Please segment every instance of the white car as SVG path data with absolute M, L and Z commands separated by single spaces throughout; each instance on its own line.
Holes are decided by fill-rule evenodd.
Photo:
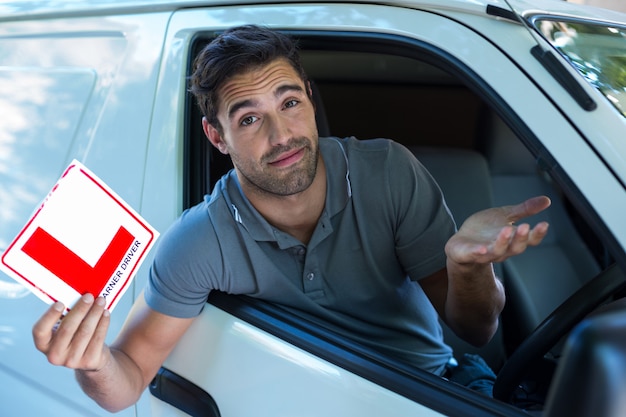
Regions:
M 474 350 L 443 329 L 455 352 L 480 351 L 498 374 L 493 400 L 375 352 L 281 307 L 247 297 L 215 293 L 137 405 L 117 414 L 124 417 L 171 416 L 461 416 L 623 416 L 626 388 L 626 311 L 621 302 L 626 263 L 626 15 L 554 0 L 438 0 L 338 1 L 138 0 L 0 1 L 0 252 L 4 251 L 72 159 L 80 160 L 162 233 L 185 208 L 198 202 L 230 165 L 203 137 L 198 109 L 186 90 L 192 57 L 221 30 L 248 22 L 278 29 L 299 38 L 303 63 L 315 85 L 320 135 L 393 138 L 413 151 L 438 181 L 458 224 L 470 213 L 490 206 L 516 203 L 536 194 L 549 194 L 554 204 L 541 218 L 552 223 L 545 243 L 496 266 L 508 296 L 497 335 L 486 348 Z M 109 416 L 81 392 L 70 370 L 51 366 L 32 344 L 31 327 L 48 307 L 5 274 L 0 279 L 0 416 Z M 109 341 L 115 336 L 147 279 L 149 259 L 113 313 Z

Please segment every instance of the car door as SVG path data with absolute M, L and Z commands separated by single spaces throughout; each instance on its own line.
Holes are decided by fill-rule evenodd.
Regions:
M 183 209 L 197 203 L 229 164 L 219 161 L 203 138 L 193 100 L 181 92 L 195 52 L 221 30 L 243 23 L 267 25 L 298 36 L 309 73 L 322 90 L 338 93 L 330 84 L 339 82 L 338 74 L 367 85 L 385 80 L 385 65 L 394 63 L 408 72 L 401 80 L 428 79 L 437 86 L 437 94 L 413 96 L 401 101 L 403 85 L 393 93 L 398 107 L 377 107 L 377 101 L 339 93 L 325 103 L 333 135 L 397 136 L 409 146 L 432 146 L 473 147 L 464 142 L 466 132 L 457 135 L 456 125 L 471 126 L 485 106 L 500 117 L 539 161 L 543 162 L 570 185 L 567 192 L 600 224 L 609 225 L 613 220 L 603 217 L 605 201 L 574 166 L 589 166 L 596 180 L 615 190 L 616 205 L 624 207 L 623 187 L 593 150 L 572 121 L 590 117 L 530 52 L 536 41 L 526 28 L 514 20 L 489 15 L 485 3 L 462 6 L 453 1 L 438 8 L 364 4 L 287 4 L 188 9 L 176 12 L 169 23 L 159 84 L 173 88 L 163 88 L 157 93 L 147 171 L 163 170 L 171 177 L 164 183 L 147 183 L 143 205 L 151 216 L 159 218 L 160 195 L 171 190 L 183 196 Z M 521 410 L 502 402 L 485 398 L 368 349 L 278 307 L 244 297 L 212 293 L 207 306 L 169 358 L 151 387 L 153 412 L 159 416 L 196 415 L 253 416 L 266 415 L 407 415 L 523 415 Z M 374 108 L 373 115 L 356 117 L 345 123 L 329 114 L 359 104 Z M 362 52 L 368 56 L 363 62 L 369 71 L 358 72 L 358 64 L 342 73 L 342 57 L 363 58 Z M 389 134 L 372 131 L 368 119 L 389 117 Z M 445 108 L 444 117 L 436 124 L 428 123 L 429 107 Z M 169 148 L 179 157 L 161 160 L 161 149 Z M 167 214 L 176 210 L 174 201 L 165 202 Z M 592 88 L 583 87 L 594 99 L 601 98 Z M 607 111 L 610 106 L 601 101 L 600 106 Z M 388 57 L 377 62 L 377 54 Z

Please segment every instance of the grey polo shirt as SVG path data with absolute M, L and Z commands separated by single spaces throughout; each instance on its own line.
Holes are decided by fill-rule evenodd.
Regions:
M 456 228 L 435 182 L 408 150 L 395 142 L 382 139 L 360 141 L 354 138 L 320 138 L 320 150 L 327 169 L 327 192 L 325 206 L 308 246 L 270 225 L 252 206 L 242 192 L 234 170 L 225 175 L 202 203 L 185 211 L 160 240 L 145 295 L 150 307 L 164 314 L 179 317 L 192 317 L 200 313 L 211 289 L 257 297 L 295 310 L 361 343 L 432 372 L 440 374 L 451 355 L 451 349 L 443 343 L 441 330 L 436 312 L 416 281 L 445 267 L 444 245 Z

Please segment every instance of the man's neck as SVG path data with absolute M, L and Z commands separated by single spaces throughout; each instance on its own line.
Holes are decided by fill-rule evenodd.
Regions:
M 282 231 L 291 235 L 306 245 L 309 242 L 324 208 L 326 196 L 326 171 L 324 162 L 320 155 L 316 174 L 314 180 L 307 189 L 297 194 L 286 196 L 279 196 L 260 193 L 247 187 L 242 184 L 243 192 L 254 207 L 270 224 Z

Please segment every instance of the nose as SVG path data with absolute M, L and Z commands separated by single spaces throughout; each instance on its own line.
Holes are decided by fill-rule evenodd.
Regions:
M 274 114 L 270 119 L 268 124 L 269 128 L 268 137 L 271 145 L 273 146 L 286 144 L 290 140 L 292 136 L 289 120 L 285 117 L 283 117 L 279 114 Z

